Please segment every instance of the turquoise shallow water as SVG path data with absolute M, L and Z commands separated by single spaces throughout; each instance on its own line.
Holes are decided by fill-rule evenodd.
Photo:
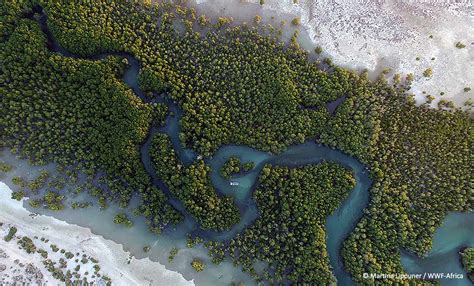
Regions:
M 433 247 L 426 257 L 421 258 L 405 251 L 401 251 L 402 257 L 401 261 L 405 271 L 408 273 L 450 273 L 463 274 L 463 279 L 444 278 L 440 279 L 441 285 L 458 286 L 468 286 L 474 284 L 468 278 L 466 273 L 463 268 L 460 259 L 459 251 L 465 247 L 474 247 L 474 212 L 463 213 L 453 212 L 448 215 L 441 226 L 435 233 L 433 241 Z
M 273 156 L 248 147 L 231 145 L 220 148 L 215 156 L 209 163 L 213 170 L 212 179 L 214 186 L 222 193 L 234 195 L 238 203 L 253 206 L 249 211 L 249 215 L 245 215 L 242 221 L 250 218 L 256 219 L 259 214 L 252 212 L 258 209 L 251 195 L 255 187 L 257 177 L 265 163 L 294 167 L 310 164 L 316 164 L 326 160 L 336 162 L 352 170 L 357 180 L 356 186 L 336 211 L 326 220 L 327 238 L 327 247 L 334 274 L 342 285 L 350 285 L 351 281 L 350 276 L 345 272 L 340 251 L 343 241 L 352 230 L 361 217 L 363 210 L 368 203 L 368 192 L 371 182 L 364 165 L 354 158 L 336 150 L 311 142 L 298 145 L 291 146 L 281 154 Z M 227 159 L 232 156 L 238 157 L 243 161 L 253 161 L 256 165 L 255 169 L 245 175 L 229 180 L 225 180 L 217 172 Z M 239 186 L 229 186 L 231 182 L 238 182 Z M 244 225 L 251 223 L 247 221 Z
M 236 234 L 245 230 L 258 216 L 258 209 L 251 195 L 257 182 L 257 178 L 265 163 L 295 167 L 327 161 L 333 161 L 352 169 L 357 179 L 357 185 L 348 198 L 327 221 L 328 250 L 335 275 L 341 282 L 345 280 L 350 281 L 350 277 L 344 270 L 342 260 L 339 254 L 342 242 L 355 225 L 362 215 L 362 211 L 368 202 L 368 192 L 371 182 L 363 165 L 355 159 L 339 151 L 311 142 L 289 147 L 284 153 L 274 156 L 246 146 L 230 145 L 221 147 L 212 157 L 206 160 L 212 169 L 211 178 L 213 185 L 220 194 L 233 195 L 241 213 L 241 221 L 228 231 L 220 232 L 209 231 L 201 229 L 197 222 L 185 209 L 182 203 L 174 198 L 168 191 L 166 186 L 156 175 L 149 156 L 149 151 L 153 134 L 160 132 L 167 133 L 170 137 L 175 151 L 180 159 L 185 165 L 189 165 L 197 158 L 197 154 L 190 150 L 183 147 L 179 139 L 180 130 L 179 123 L 182 112 L 178 106 L 165 97 L 159 97 L 158 101 L 166 103 L 170 111 L 165 127 L 160 128 L 152 127 L 149 132 L 147 139 L 140 149 L 142 161 L 147 171 L 153 179 L 153 183 L 163 189 L 170 199 L 170 203 L 177 209 L 185 215 L 185 221 L 178 229 L 174 235 L 189 233 L 193 233 L 206 239 L 219 240 L 231 240 Z M 255 168 L 246 174 L 227 180 L 219 176 L 219 169 L 230 156 L 237 156 L 243 161 L 251 161 L 255 162 Z M 130 66 L 125 70 L 123 80 L 135 93 L 138 97 L 147 102 L 151 102 L 140 89 L 138 83 L 140 64 L 133 56 L 127 53 L 109 53 L 127 58 Z M 79 56 L 68 52 L 59 45 L 52 36 L 47 25 L 46 15 L 43 14 L 39 22 L 48 39 L 48 47 L 53 51 L 68 57 L 79 58 Z M 99 60 L 109 55 L 105 53 L 89 58 Z M 334 103 L 330 103 L 331 108 L 335 109 Z
M 179 123 L 182 112 L 179 107 L 165 96 L 156 97 L 156 102 L 163 102 L 167 104 L 171 112 L 164 127 L 159 128 L 155 127 L 150 128 L 148 138 L 140 148 L 141 158 L 146 170 L 153 179 L 153 183 L 161 188 L 169 196 L 171 204 L 185 215 L 185 222 L 173 229 L 169 229 L 159 238 L 147 231 L 147 226 L 142 218 L 134 218 L 135 226 L 129 230 L 112 224 L 113 217 L 120 209 L 113 205 L 109 208 L 101 211 L 96 207 L 86 210 L 67 210 L 58 214 L 41 209 L 40 212 L 76 224 L 88 227 L 94 232 L 120 243 L 136 257 L 148 256 L 153 260 L 160 261 L 171 269 L 181 272 L 188 279 L 195 279 L 196 284 L 207 285 L 222 285 L 231 281 L 244 281 L 248 285 L 255 284 L 251 279 L 228 261 L 219 266 L 208 263 L 209 267 L 205 273 L 196 274 L 190 268 L 186 258 L 199 257 L 209 263 L 205 250 L 201 248 L 187 250 L 175 264 L 167 263 L 167 254 L 172 246 L 184 248 L 186 234 L 191 233 L 209 239 L 222 241 L 231 239 L 238 233 L 243 231 L 257 219 L 259 214 L 258 208 L 252 196 L 260 172 L 265 163 L 294 167 L 326 161 L 336 162 L 352 170 L 357 180 L 357 185 L 336 211 L 326 219 L 327 239 L 327 247 L 332 268 L 339 285 L 353 285 L 350 275 L 345 271 L 340 251 L 343 242 L 362 216 L 364 208 L 368 205 L 371 181 L 365 166 L 356 159 L 339 151 L 312 142 L 291 146 L 283 154 L 273 155 L 245 146 L 233 145 L 222 146 L 211 158 L 205 159 L 211 168 L 211 181 L 217 192 L 234 197 L 241 213 L 241 221 L 228 231 L 218 232 L 203 230 L 196 221 L 185 209 L 181 202 L 173 198 L 162 181 L 156 176 L 150 161 L 149 152 L 152 135 L 158 132 L 169 134 L 177 155 L 185 165 L 190 165 L 199 155 L 184 147 L 179 139 L 180 129 Z M 457 253 L 462 246 L 473 246 L 473 213 L 466 214 L 450 214 L 443 225 L 436 233 L 432 252 L 423 260 L 402 251 L 402 263 L 408 273 L 434 272 L 438 271 L 462 273 Z M 104 53 L 88 59 L 99 60 L 109 55 L 115 55 L 127 58 L 130 64 L 124 73 L 123 81 L 145 102 L 152 102 L 139 88 L 137 76 L 140 70 L 140 63 L 129 53 Z M 252 161 L 256 164 L 254 169 L 229 180 L 222 178 L 219 174 L 219 169 L 231 155 L 238 157 L 243 161 Z M 48 45 L 51 50 L 68 57 L 80 58 L 63 49 L 54 41 L 46 25 L 46 16 L 39 21 L 48 38 Z M 460 284 L 451 284 L 453 280 L 442 280 L 442 285 L 468 285 L 465 280 L 455 282 Z M 141 248 L 145 245 L 152 245 L 150 253 L 144 254 Z

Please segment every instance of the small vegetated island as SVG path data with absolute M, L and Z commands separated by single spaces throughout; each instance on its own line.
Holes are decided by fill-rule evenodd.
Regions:
M 211 182 L 208 161 L 219 147 L 231 144 L 244 145 L 277 155 L 292 145 L 313 141 L 335 148 L 355 157 L 366 165 L 373 181 L 370 191 L 370 202 L 362 217 L 344 243 L 341 251 L 345 268 L 355 282 L 366 283 L 363 273 L 402 273 L 399 248 L 407 249 L 421 256 L 429 251 L 434 232 L 449 211 L 472 211 L 473 121 L 468 113 L 455 109 L 434 110 L 422 105 L 417 107 L 407 92 L 410 81 L 394 86 L 381 79 L 371 83 L 365 73 L 359 74 L 331 65 L 310 62 L 306 51 L 299 48 L 295 36 L 289 44 L 281 43 L 279 29 L 262 25 L 234 25 L 229 18 L 212 19 L 196 13 L 194 9 L 177 5 L 103 1 L 64 2 L 32 1 L 3 1 L 0 5 L 0 144 L 35 164 L 57 162 L 72 181 L 80 173 L 88 175 L 89 182 L 83 186 L 105 206 L 109 198 L 126 207 L 132 194 L 140 194 L 143 201 L 137 212 L 147 218 L 152 231 L 158 232 L 182 221 L 185 214 L 170 203 L 171 197 L 181 203 L 186 213 L 194 217 L 202 229 L 226 231 L 239 222 L 241 215 L 233 197 L 218 194 Z M 299 167 L 264 165 L 253 193 L 260 215 L 251 225 L 230 240 L 205 242 L 216 264 L 228 256 L 260 282 L 326 285 L 335 282 L 326 249 L 324 221 L 349 194 L 356 181 L 351 171 L 333 162 L 323 162 Z M 46 205 L 55 210 L 63 209 L 62 181 L 47 185 L 48 175 L 32 183 L 16 180 L 23 190 L 14 197 L 29 196 L 36 206 Z M 167 104 L 157 98 L 173 102 L 182 110 L 179 139 L 181 145 L 200 154 L 190 165 L 182 163 L 167 133 L 149 131 L 166 124 Z M 140 62 L 139 82 L 140 96 L 121 79 L 129 63 L 123 55 L 131 55 Z M 151 137 L 149 153 L 154 173 L 147 172 L 142 161 L 141 146 Z M 231 161 L 222 172 L 225 176 L 255 167 Z M 344 97 L 334 113 L 329 113 L 325 104 Z M 133 226 L 126 214 L 117 214 L 116 223 Z M 252 267 L 256 260 L 267 262 L 266 270 L 259 273 Z M 197 259 L 192 265 L 198 271 L 206 271 Z M 152 177 L 159 178 L 164 185 L 153 184 Z M 57 42 L 65 51 L 57 52 Z M 1 164 L 4 172 L 12 168 Z
M 224 178 L 229 180 L 232 176 L 239 175 L 239 173 L 247 172 L 251 170 L 256 166 L 253 162 L 246 162 L 242 163 L 240 159 L 232 156 L 227 160 L 221 168 L 220 171 L 220 175 Z

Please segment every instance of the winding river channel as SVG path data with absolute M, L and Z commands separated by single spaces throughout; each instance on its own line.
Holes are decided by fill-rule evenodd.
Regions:
M 157 186 L 165 192 L 173 206 L 184 215 L 186 221 L 167 234 L 170 241 L 174 239 L 183 239 L 188 232 L 208 240 L 225 241 L 229 240 L 252 224 L 259 217 L 259 211 L 252 195 L 256 186 L 258 175 L 265 164 L 295 167 L 327 161 L 335 162 L 352 170 L 357 182 L 356 186 L 336 211 L 326 219 L 327 247 L 331 265 L 339 285 L 353 285 L 350 275 L 345 271 L 340 251 L 343 242 L 363 215 L 363 210 L 367 207 L 369 200 L 369 189 L 372 182 L 365 166 L 356 159 L 337 150 L 311 142 L 289 147 L 285 152 L 275 155 L 259 151 L 247 146 L 233 145 L 222 146 L 211 158 L 205 158 L 206 162 L 211 168 L 211 178 L 213 186 L 220 194 L 233 196 L 241 214 L 240 222 L 227 231 L 219 232 L 202 229 L 192 215 L 188 213 L 181 202 L 173 197 L 164 183 L 157 177 L 149 156 L 152 136 L 159 132 L 168 134 L 181 161 L 188 166 L 199 156 L 191 150 L 184 148 L 179 139 L 181 109 L 165 95 L 160 95 L 154 100 L 168 104 L 170 113 L 164 127 L 151 127 L 146 140 L 140 147 L 141 159 L 146 170 L 153 180 L 153 184 Z M 96 217 L 100 211 L 90 210 L 67 210 L 58 215 L 47 211 L 39 211 L 66 221 L 91 228 L 95 232 L 122 244 L 136 256 L 154 256 L 161 261 L 165 253 L 154 250 L 145 255 L 140 250 L 143 245 L 157 243 L 156 237 L 148 233 L 143 219 L 137 218 L 131 233 L 110 224 L 109 217 L 113 216 L 114 207 L 110 210 L 102 211 L 101 218 Z M 129 63 L 122 80 L 132 89 L 135 94 L 147 103 L 153 103 L 140 89 L 138 83 L 140 64 L 138 60 L 129 53 L 104 53 L 86 58 L 92 60 L 100 60 L 110 55 L 126 57 Z M 451 255 L 463 246 L 474 246 L 474 217 L 471 212 L 466 215 L 466 222 L 450 228 L 450 232 L 457 228 L 466 230 L 464 235 L 453 241 L 449 235 L 440 235 L 438 231 L 432 249 L 436 250 L 438 240 L 454 242 L 449 247 Z M 255 169 L 227 180 L 219 175 L 219 169 L 232 155 L 246 162 L 251 161 L 255 163 Z M 434 262 L 429 260 L 431 256 L 421 259 L 402 251 L 402 262 L 407 272 L 416 273 L 436 270 Z M 47 35 L 48 48 L 67 57 L 82 58 L 63 49 L 54 39 L 48 28 L 46 16 L 40 8 L 35 11 L 40 14 L 39 22 L 43 31 Z M 434 257 L 439 268 L 448 263 L 458 265 L 449 269 L 466 274 L 459 266 L 459 257 L 450 256 Z M 202 283 L 221 285 L 223 281 L 216 281 L 216 276 Z M 218 278 L 236 270 L 214 268 L 222 273 Z M 454 285 L 470 285 L 467 279 Z M 251 285 L 251 280 L 241 278 Z M 456 216 L 453 221 L 460 221 Z M 240 275 L 234 273 L 230 276 Z M 181 272 L 185 269 L 177 269 Z

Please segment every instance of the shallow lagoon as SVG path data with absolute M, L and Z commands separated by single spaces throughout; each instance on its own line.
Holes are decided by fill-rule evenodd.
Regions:
M 353 285 L 352 281 L 344 269 L 340 251 L 342 243 L 360 219 L 369 200 L 369 189 L 371 182 L 364 166 L 354 158 L 327 147 L 310 142 L 290 147 L 285 153 L 275 156 L 244 146 L 230 145 L 221 147 L 212 158 L 205 159 L 212 169 L 211 179 L 216 190 L 221 193 L 234 196 L 241 212 L 241 221 L 229 231 L 220 233 L 202 230 L 193 218 L 187 215 L 184 223 L 167 231 L 159 237 L 149 232 L 144 219 L 135 216 L 133 228 L 125 228 L 112 223 L 114 215 L 122 211 L 118 206 L 113 205 L 102 211 L 96 205 L 88 209 L 78 210 L 68 209 L 60 213 L 52 212 L 44 209 L 31 211 L 53 216 L 67 222 L 87 227 L 94 232 L 123 245 L 135 257 L 149 256 L 153 260 L 165 264 L 167 268 L 181 272 L 188 279 L 193 279 L 199 285 L 221 285 L 236 281 L 242 281 L 249 285 L 256 284 L 250 278 L 228 260 L 218 266 L 212 264 L 207 256 L 205 249 L 200 246 L 190 249 L 186 248 L 186 233 L 193 233 L 208 239 L 221 240 L 229 240 L 250 225 L 258 216 L 258 209 L 252 197 L 252 191 L 256 188 L 258 174 L 265 163 L 295 167 L 320 162 L 324 160 L 337 162 L 353 170 L 358 183 L 343 203 L 326 221 L 327 237 L 327 245 L 330 261 L 340 285 Z M 443 225 L 436 233 L 432 252 L 423 260 L 402 251 L 402 262 L 407 272 L 412 273 L 435 272 L 439 271 L 448 272 L 465 273 L 460 265 L 458 251 L 462 246 L 473 246 L 474 213 L 466 214 L 450 214 Z M 167 103 L 173 115 L 168 116 L 166 127 L 160 128 L 151 128 L 148 140 L 141 146 L 142 160 L 148 172 L 154 179 L 154 183 L 165 189 L 167 188 L 156 178 L 148 156 L 151 135 L 157 132 L 167 133 L 172 140 L 173 147 L 184 164 L 191 164 L 198 157 L 193 151 L 183 147 L 179 139 L 179 119 L 182 111 L 173 103 L 162 97 L 159 101 Z M 237 156 L 243 161 L 253 161 L 256 167 L 251 171 L 227 181 L 219 175 L 219 169 L 230 156 Z M 130 65 L 125 72 L 123 80 L 141 99 L 146 100 L 145 96 L 138 86 L 139 62 L 129 54 L 110 53 L 128 58 Z M 190 260 L 197 257 L 207 263 L 207 270 L 197 274 L 189 265 Z M 78 57 L 62 49 L 50 36 L 50 49 L 69 57 Z M 168 255 L 171 247 L 179 247 L 181 251 L 172 263 L 168 263 Z M 468 280 L 458 281 L 442 280 L 442 285 L 470 285 Z M 179 201 L 171 198 L 171 203 L 178 209 L 187 214 Z M 23 161 L 23 166 L 17 169 L 22 173 L 30 171 Z M 151 245 L 150 253 L 143 253 L 144 245 Z M 98 60 L 104 58 L 106 54 L 90 57 Z M 82 194 L 84 200 L 94 200 L 87 195 Z M 230 185 L 231 181 L 238 185 Z M 139 200 L 135 198 L 134 205 Z M 131 214 L 130 208 L 126 211 Z
M 217 191 L 223 194 L 232 194 L 235 198 L 241 213 L 241 221 L 230 230 L 223 232 L 208 231 L 201 229 L 193 217 L 187 213 L 181 202 L 173 198 L 161 180 L 156 177 L 149 155 L 149 150 L 153 134 L 157 132 L 163 132 L 168 134 L 181 161 L 185 164 L 190 164 L 196 159 L 197 154 L 183 147 L 179 139 L 179 122 L 182 112 L 177 105 L 163 97 L 158 100 L 167 104 L 171 112 L 167 119 L 166 126 L 161 128 L 151 127 L 147 139 L 140 148 L 142 161 L 154 184 L 160 187 L 170 198 L 170 203 L 185 215 L 185 222 L 168 234 L 172 240 L 181 241 L 179 248 L 183 247 L 186 233 L 192 233 L 206 239 L 219 240 L 229 240 L 250 225 L 258 216 L 258 209 L 251 195 L 257 183 L 257 178 L 260 171 L 266 163 L 296 167 L 302 165 L 317 163 L 326 160 L 335 161 L 352 169 L 358 179 L 358 185 L 352 193 L 351 198 L 357 197 L 363 199 L 359 202 L 365 206 L 368 200 L 368 189 L 371 184 L 363 165 L 353 158 L 338 151 L 313 143 L 307 143 L 290 147 L 286 152 L 273 157 L 266 153 L 255 150 L 249 147 L 231 145 L 222 147 L 213 157 L 207 160 L 212 169 L 212 182 Z M 158 241 L 155 236 L 148 232 L 144 219 L 137 218 L 133 228 L 125 230 L 111 223 L 115 214 L 120 211 L 113 205 L 105 210 L 100 211 L 97 207 L 86 210 L 66 210 L 59 214 L 41 209 L 42 213 L 55 216 L 68 222 L 88 227 L 95 232 L 122 243 L 126 249 L 137 256 L 145 245 L 157 246 Z M 338 219 L 328 220 L 328 225 L 335 224 L 328 228 L 336 230 L 342 215 L 346 217 L 347 224 L 351 229 L 343 231 L 332 231 L 328 233 L 328 240 L 337 242 L 330 245 L 334 248 L 329 250 L 331 262 L 340 265 L 334 268 L 339 272 L 343 273 L 342 262 L 339 252 L 343 240 L 347 234 L 357 222 L 362 214 L 362 209 L 352 207 L 347 211 L 340 211 Z M 256 167 L 246 174 L 235 179 L 237 185 L 231 186 L 230 181 L 226 181 L 218 175 L 218 171 L 224 162 L 232 155 L 247 161 L 251 160 L 255 163 Z M 109 53 L 127 58 L 129 66 L 124 72 L 124 81 L 142 100 L 150 102 L 138 86 L 139 62 L 128 54 Z M 46 17 L 43 13 L 39 20 L 43 30 L 48 37 L 48 45 L 51 50 L 64 56 L 78 58 L 78 56 L 66 51 L 54 40 L 46 24 Z M 99 60 L 107 56 L 106 54 L 89 57 L 94 60 Z M 216 273 L 226 273 L 223 268 Z M 168 250 L 162 255 L 167 259 Z M 148 254 L 154 258 L 153 250 Z M 345 210 L 346 206 L 339 209 Z M 247 280 L 245 276 L 241 280 Z M 339 276 L 344 274 L 335 273 Z M 36 10 L 41 13 L 41 9 Z M 228 277 L 233 275 L 224 275 Z
M 441 226 L 437 230 L 434 236 L 432 249 L 425 258 L 420 258 L 410 253 L 403 251 L 401 252 L 402 256 L 401 261 L 404 268 L 407 273 L 454 273 L 463 274 L 463 279 L 440 279 L 441 285 L 464 286 L 472 285 L 462 265 L 459 252 L 463 247 L 474 247 L 474 212 L 463 213 L 453 212 L 448 215 Z
M 169 269 L 182 273 L 186 279 L 193 279 L 197 285 L 221 285 L 235 281 L 243 281 L 248 285 L 254 285 L 253 280 L 227 260 L 218 266 L 213 265 L 207 255 L 207 251 L 201 246 L 186 249 L 186 233 L 195 229 L 195 222 L 189 220 L 174 229 L 167 230 L 160 237 L 149 232 L 144 219 L 132 215 L 132 208 L 139 201 L 136 197 L 132 202 L 131 207 L 126 210 L 133 218 L 134 224 L 133 228 L 126 228 L 112 223 L 115 214 L 124 210 L 113 204 L 103 211 L 95 204 L 92 208 L 73 210 L 69 208 L 59 213 L 43 209 L 31 209 L 28 204 L 24 204 L 30 211 L 51 216 L 70 223 L 90 228 L 93 232 L 123 245 L 124 249 L 130 252 L 133 257 L 139 258 L 149 256 L 151 260 L 160 262 Z M 474 212 L 469 213 L 452 213 L 447 216 L 443 224 L 435 233 L 432 251 L 424 258 L 417 257 L 405 251 L 401 251 L 403 268 L 409 273 L 439 272 L 464 274 L 464 280 L 442 279 L 440 285 L 471 285 L 460 262 L 459 249 L 468 246 L 474 246 Z M 344 270 L 339 251 L 342 242 L 360 218 L 369 195 L 363 185 L 371 182 L 362 174 L 367 171 L 362 167 L 361 172 L 355 172 L 358 184 L 341 206 L 327 220 L 327 246 L 332 267 L 340 285 L 355 285 Z M 231 180 L 254 182 L 261 167 L 269 161 L 270 155 L 247 147 L 237 146 L 227 146 L 220 149 L 211 161 L 211 165 L 220 165 L 227 157 L 242 153 L 242 159 L 255 151 L 263 157 L 254 160 L 260 162 L 252 172 Z M 18 175 L 31 179 L 44 167 L 32 167 L 24 160 L 18 160 L 8 152 L 3 152 L 2 160 L 17 166 L 11 174 L 0 179 L 10 184 L 11 177 Z M 301 151 L 318 150 L 338 157 L 338 151 L 328 152 L 313 142 L 289 148 L 286 159 L 288 164 L 296 164 L 299 158 L 306 161 L 321 160 L 322 157 L 309 159 L 307 154 Z M 207 270 L 197 274 L 189 265 L 190 260 L 197 257 L 207 262 Z M 243 203 L 252 201 L 249 189 L 239 184 L 240 190 L 233 194 L 237 197 L 243 196 L 237 200 Z M 214 184 L 222 186 L 221 190 L 231 193 L 234 186 L 226 186 L 227 182 L 219 176 L 217 184 L 213 178 Z M 168 263 L 168 253 L 174 246 L 181 249 L 173 262 Z M 69 200 L 82 201 L 94 201 L 96 200 L 83 192 L 77 197 Z M 362 166 L 353 158 L 353 162 L 347 161 L 348 166 L 354 168 Z M 228 239 L 232 231 L 213 238 L 217 239 Z M 282 164 L 283 156 L 277 156 L 271 161 Z M 144 253 L 142 247 L 149 244 L 151 248 L 150 253 Z M 250 223 L 255 217 L 243 217 L 242 221 Z M 53 171 L 55 166 L 51 164 L 44 168 Z
M 327 221 L 327 235 L 329 256 L 337 278 L 343 281 L 350 281 L 350 277 L 344 270 L 341 257 L 339 253 L 342 242 L 361 217 L 363 208 L 368 202 L 368 189 L 371 182 L 363 165 L 356 160 L 341 152 L 313 143 L 307 143 L 291 147 L 283 154 L 272 157 L 266 153 L 257 151 L 249 147 L 237 146 L 226 146 L 220 149 L 209 162 L 213 169 L 212 176 L 212 182 L 219 192 L 235 195 L 237 202 L 242 213 L 241 221 L 228 232 L 213 232 L 200 230 L 195 220 L 188 216 L 183 224 L 168 230 L 159 237 L 149 232 L 144 218 L 133 217 L 134 224 L 133 228 L 126 228 L 112 223 L 115 214 L 124 211 L 116 205 L 112 205 L 104 210 L 100 210 L 96 203 L 92 208 L 75 210 L 68 208 L 61 212 L 55 212 L 44 209 L 33 209 L 24 204 L 30 211 L 51 216 L 64 221 L 89 228 L 96 233 L 123 245 L 125 250 L 130 251 L 132 255 L 138 258 L 149 256 L 151 260 L 165 264 L 168 269 L 179 271 L 188 279 L 195 279 L 196 284 L 205 285 L 220 285 L 224 282 L 229 283 L 233 281 L 245 281 L 247 285 L 255 284 L 247 275 L 242 273 L 240 268 L 234 268 L 230 261 L 226 261 L 218 266 L 212 264 L 206 254 L 206 250 L 201 247 L 190 249 L 186 248 L 186 234 L 192 232 L 205 238 L 216 240 L 227 240 L 233 238 L 237 233 L 242 231 L 258 217 L 258 208 L 252 198 L 252 193 L 257 183 L 257 177 L 265 163 L 294 166 L 316 163 L 326 160 L 334 161 L 353 169 L 357 180 L 357 185 L 341 206 Z M 253 160 L 256 164 L 255 169 L 245 175 L 228 181 L 218 175 L 219 167 L 231 156 L 237 156 L 244 160 Z M 188 264 L 193 257 L 198 257 L 207 262 L 208 270 L 197 275 Z M 182 249 L 173 263 L 168 263 L 167 258 L 172 246 Z M 73 199 L 77 201 L 97 201 L 84 193 Z M 146 244 L 152 247 L 149 253 L 144 253 L 142 249 Z M 238 186 L 230 186 L 230 181 L 243 182 Z M 37 173 L 40 167 L 33 167 L 35 171 L 30 173 Z M 137 199 L 132 200 L 131 206 L 136 205 Z M 126 212 L 132 215 L 132 206 Z M 21 169 L 25 168 L 27 164 L 23 162 Z M 10 153 L 9 157 L 14 160 Z

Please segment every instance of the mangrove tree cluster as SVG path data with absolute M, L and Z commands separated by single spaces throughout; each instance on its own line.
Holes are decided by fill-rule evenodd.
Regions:
M 469 276 L 469 278 L 473 283 L 474 281 L 474 248 L 465 248 L 460 252 L 463 265 L 465 269 Z
M 189 166 L 184 166 L 179 160 L 167 135 L 162 133 L 156 133 L 152 140 L 152 147 L 150 151 L 152 160 L 157 176 L 163 180 L 172 195 L 183 203 L 188 212 L 192 214 L 205 229 L 215 229 L 220 230 L 229 229 L 238 222 L 240 213 L 233 201 L 233 197 L 222 197 L 218 196 L 211 183 L 210 173 L 210 167 L 201 159 Z
M 139 146 L 144 142 L 151 125 L 163 123 L 167 110 L 142 101 L 121 80 L 126 63 L 118 56 L 110 56 L 100 60 L 85 59 L 104 52 L 127 52 L 140 61 L 140 88 L 153 94 L 164 92 L 183 110 L 180 139 L 183 145 L 196 151 L 201 158 L 185 167 L 174 152 L 169 138 L 164 134 L 155 135 L 151 152 L 156 173 L 166 184 L 172 197 L 180 201 L 205 229 L 227 230 L 239 220 L 239 212 L 231 198 L 217 195 L 210 182 L 210 171 L 205 162 L 223 144 L 241 144 L 277 154 L 290 145 L 312 140 L 337 148 L 356 157 L 367 165 L 373 179 L 368 210 L 345 242 L 342 252 L 346 268 L 356 282 L 364 283 L 363 273 L 402 273 L 399 249 L 404 248 L 421 255 L 430 249 L 434 231 L 449 211 L 472 211 L 474 149 L 473 120 L 467 113 L 456 110 L 436 110 L 415 106 L 404 86 L 390 86 L 384 81 L 370 82 L 367 77 L 333 66 L 327 72 L 308 60 L 308 53 L 298 48 L 295 35 L 291 44 L 287 46 L 278 39 L 278 32 L 261 26 L 235 25 L 225 18 L 215 21 L 188 8 L 167 3 L 145 5 L 129 1 L 89 1 L 75 2 L 31 0 L 27 1 L 3 1 L 0 5 L 0 144 L 36 162 L 54 161 L 92 174 L 105 171 L 107 186 L 96 192 L 104 201 L 108 193 L 126 203 L 132 193 L 138 191 L 144 195 L 146 204 L 141 210 L 158 228 L 179 221 L 179 215 L 167 204 L 170 196 L 163 197 L 159 188 L 153 188 L 140 160 Z M 231 255 L 250 272 L 251 255 L 269 263 L 268 280 L 323 284 L 332 282 L 324 245 L 324 219 L 339 203 L 353 184 L 345 169 L 326 163 L 321 165 L 294 169 L 266 166 L 260 175 L 260 184 L 255 193 L 260 215 L 255 224 L 232 240 Z M 84 59 L 67 57 L 53 52 L 38 22 L 38 3 L 48 18 L 47 25 L 61 46 Z M 330 115 L 324 105 L 343 96 L 345 100 Z M 213 245 L 214 251 L 222 256 L 222 249 Z M 58 200 L 51 195 L 53 206 Z
M 247 172 L 253 169 L 255 165 L 252 161 L 247 162 L 243 163 L 241 161 L 238 157 L 232 156 L 224 163 L 220 170 L 220 174 L 223 178 L 230 179 L 231 176 L 234 175 L 238 174 L 242 172 Z
M 329 285 L 335 281 L 332 275 L 326 248 L 325 220 L 338 207 L 356 183 L 355 179 L 350 171 L 334 163 L 322 163 L 317 165 L 308 165 L 304 167 L 293 169 L 286 167 L 273 167 L 269 165 L 265 165 L 258 179 L 260 184 L 255 191 L 254 197 L 262 213 L 252 226 L 232 240 L 229 247 L 231 255 L 237 263 L 242 264 L 245 270 L 253 272 L 253 263 L 258 260 L 269 263 L 270 267 L 264 277 L 278 284 L 284 281 L 290 281 L 295 284 L 320 285 Z

